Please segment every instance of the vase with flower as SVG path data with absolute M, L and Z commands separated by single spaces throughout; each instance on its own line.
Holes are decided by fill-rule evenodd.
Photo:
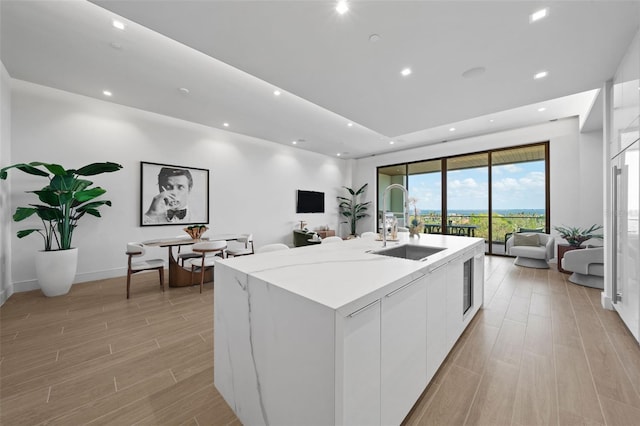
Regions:
M 418 199 L 414 197 L 410 197 L 408 200 L 408 204 L 412 206 L 414 211 L 413 217 L 410 221 L 409 228 L 409 233 L 410 237 L 416 236 L 419 238 L 424 226 L 422 219 L 418 212 L 418 207 L 417 205 Z
M 193 239 L 196 240 L 200 240 L 202 236 L 209 228 L 205 225 L 201 224 L 203 225 L 192 225 L 182 229 Z

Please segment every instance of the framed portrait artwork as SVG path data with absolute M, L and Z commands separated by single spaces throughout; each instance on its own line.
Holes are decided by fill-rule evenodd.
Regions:
M 181 224 L 209 224 L 209 170 L 198 168 L 145 162 L 141 162 L 141 189 L 140 220 L 141 226 L 151 226 Z

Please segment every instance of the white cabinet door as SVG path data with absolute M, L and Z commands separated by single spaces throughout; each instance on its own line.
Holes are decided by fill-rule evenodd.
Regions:
M 338 413 L 337 424 L 371 426 L 380 425 L 380 339 L 381 335 L 380 326 L 381 302 L 378 300 L 342 318 L 338 318 L 339 326 L 343 328 L 342 343 L 336 347 L 342 347 L 342 374 L 337 374 L 337 380 L 341 380 L 341 385 L 337 382 L 337 405 L 342 404 L 342 411 Z
M 401 423 L 428 384 L 427 377 L 427 332 L 426 328 L 427 320 L 426 306 L 427 302 L 427 278 L 424 276 L 401 287 L 386 295 L 382 298 L 381 385 L 381 424 L 386 425 L 396 425 Z
M 451 349 L 464 329 L 463 316 L 463 289 L 464 273 L 463 264 L 463 257 L 459 257 L 449 262 L 447 271 L 446 298 L 446 319 L 445 324 L 446 332 L 447 352 Z
M 445 264 L 430 272 L 427 276 L 427 380 L 430 381 L 446 357 L 450 349 L 447 343 L 446 332 L 446 303 L 447 271 L 447 265 Z

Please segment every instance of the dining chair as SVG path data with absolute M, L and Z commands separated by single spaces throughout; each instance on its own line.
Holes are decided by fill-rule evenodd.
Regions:
M 214 267 L 216 257 L 220 257 L 224 258 L 225 250 L 227 246 L 227 241 L 206 241 L 193 244 L 192 251 L 199 254 L 198 258 L 189 259 L 186 263 L 191 266 L 191 282 L 193 285 L 193 276 L 196 271 L 200 271 L 200 293 L 202 293 L 204 278 L 206 270 Z
M 130 299 L 130 291 L 131 275 L 136 274 L 134 273 L 150 270 L 159 270 L 160 286 L 164 293 L 164 272 L 165 262 L 161 259 L 150 259 L 133 262 L 132 259 L 144 256 L 146 252 L 144 247 L 141 243 L 131 242 L 127 244 L 126 256 L 128 256 L 127 279 L 127 299 Z
M 331 237 L 327 237 L 322 240 L 322 244 L 333 243 L 339 243 L 343 242 L 342 238 L 341 238 L 337 236 L 329 236 Z
M 253 234 L 242 234 L 236 241 L 244 244 L 244 248 L 236 249 L 227 249 L 226 253 L 227 257 L 232 256 L 230 257 L 235 257 L 254 254 L 254 249 Z
M 183 266 L 184 266 L 185 259 L 186 260 L 198 257 L 202 256 L 198 253 L 196 253 L 191 250 L 184 252 L 182 252 L 182 248 L 188 246 L 177 246 L 177 256 L 176 261 Z M 190 236 L 183 234 L 180 235 L 175 238 L 187 239 L 188 241 L 189 237 Z
M 282 243 L 275 243 L 271 244 L 268 244 L 260 247 L 254 252 L 258 253 L 262 253 L 275 251 L 284 250 L 288 250 L 289 248 L 288 246 Z

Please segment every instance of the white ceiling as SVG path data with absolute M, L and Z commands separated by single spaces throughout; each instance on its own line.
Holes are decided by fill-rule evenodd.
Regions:
M 92 3 L 82 0 L 0 1 L 1 58 L 11 77 L 101 99 L 104 88 L 114 92 L 109 101 L 285 144 L 302 139 L 298 147 L 325 154 L 352 158 L 534 124 L 587 113 L 604 81 L 610 79 L 639 26 L 640 1 L 349 1 L 350 11 L 344 15 L 336 14 L 334 1 L 281 1 L 97 0 Z M 549 17 L 530 25 L 529 14 L 543 7 L 549 7 Z M 471 78 L 462 77 L 465 70 L 483 66 L 486 72 Z M 121 19 L 127 27 L 122 32 L 111 25 L 113 19 Z M 532 76 L 543 69 L 550 73 L 546 79 L 534 80 Z M 405 66 L 414 71 L 406 78 L 399 74 Z M 378 34 L 379 41 L 369 41 L 372 34 Z M 283 92 L 278 98 L 272 93 L 276 88 Z M 180 93 L 179 88 L 188 88 L 189 94 Z

